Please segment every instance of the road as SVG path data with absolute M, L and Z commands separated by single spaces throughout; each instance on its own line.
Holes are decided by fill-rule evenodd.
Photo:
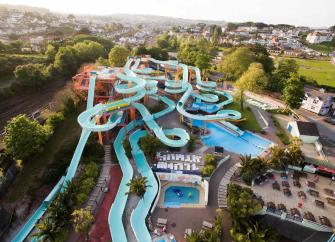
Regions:
M 326 136 L 331 139 L 335 141 L 335 125 L 333 125 L 324 121 L 325 117 L 321 116 L 303 109 L 298 109 L 300 110 L 296 110 L 296 113 L 303 117 L 306 121 L 312 122 L 317 124 L 318 129 L 321 136 Z

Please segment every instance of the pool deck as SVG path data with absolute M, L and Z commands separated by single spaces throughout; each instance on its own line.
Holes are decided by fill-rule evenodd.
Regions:
M 193 187 L 199 190 L 199 202 L 198 204 L 188 203 L 181 203 L 180 207 L 183 208 L 204 208 L 205 206 L 205 193 L 202 187 L 191 183 L 182 183 L 172 182 L 162 181 L 161 184 L 161 190 L 159 200 L 157 206 L 157 207 L 164 208 L 165 208 L 164 203 L 165 193 L 167 189 L 173 186 Z
M 212 176 L 209 182 L 209 190 L 208 205 L 204 208 L 184 208 L 186 207 L 178 208 L 166 208 L 156 207 L 152 215 L 152 222 L 154 226 L 157 224 L 157 218 L 164 218 L 168 219 L 167 230 L 168 233 L 172 233 L 176 237 L 177 241 L 184 241 L 184 235 L 185 229 L 190 228 L 197 231 L 201 229 L 203 220 L 210 222 L 212 222 L 215 216 L 216 210 L 218 207 L 218 197 L 217 195 L 220 182 L 222 178 L 229 168 L 239 161 L 239 155 L 233 153 L 225 152 L 224 155 L 231 155 L 231 158 L 225 162 L 219 167 L 217 169 Z M 226 242 L 231 242 L 232 240 L 229 233 L 229 230 L 231 226 L 231 221 L 229 213 L 225 210 L 223 210 L 224 215 L 223 219 L 222 230 L 222 236 L 221 241 Z

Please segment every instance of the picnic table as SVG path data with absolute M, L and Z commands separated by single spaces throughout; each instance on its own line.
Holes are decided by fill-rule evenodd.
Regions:
M 329 204 L 333 206 L 335 206 L 335 199 L 328 197 L 326 199 Z
M 319 192 L 315 190 L 309 189 L 310 196 L 311 195 L 315 197 L 319 197 Z
M 329 227 L 332 227 L 332 225 L 327 217 L 323 216 L 321 216 L 323 217 L 319 216 L 319 221 L 320 219 L 321 224 Z
M 295 180 L 299 180 L 300 178 L 300 174 L 298 172 L 294 171 L 292 175 L 292 178 Z
M 316 222 L 315 216 L 310 212 L 305 212 L 304 214 L 304 218 L 310 221 Z
M 289 196 L 293 195 L 292 194 L 290 190 L 291 189 L 285 188 L 283 190 L 284 195 Z
M 300 188 L 301 188 L 301 184 L 298 180 L 294 180 L 293 183 L 294 186 Z
M 333 190 L 328 188 L 324 188 L 324 193 L 325 191 L 326 195 L 333 196 L 334 198 L 335 195 Z
M 290 186 L 288 182 L 289 181 L 282 181 L 282 186 L 285 187 L 289 188 Z
M 310 181 L 306 181 L 306 185 L 311 188 L 315 188 L 316 186 L 314 182 Z
M 283 204 L 281 203 L 277 205 L 277 209 L 285 212 L 287 211 L 286 206 Z
M 324 202 L 319 200 L 315 200 L 315 203 L 317 207 L 324 208 Z
M 299 217 L 301 217 L 301 215 L 298 209 L 296 208 L 291 208 L 290 211 L 292 216 Z
M 275 209 L 276 207 L 274 203 L 272 202 L 267 202 L 267 208 L 271 208 Z
M 280 191 L 280 186 L 278 182 L 276 181 L 272 183 L 272 187 L 275 191 L 276 190 Z
M 305 193 L 306 192 L 300 191 L 298 191 L 298 195 L 300 199 L 301 198 L 306 199 L 307 197 Z
M 285 173 L 281 173 L 281 178 L 284 179 L 288 179 L 288 175 Z

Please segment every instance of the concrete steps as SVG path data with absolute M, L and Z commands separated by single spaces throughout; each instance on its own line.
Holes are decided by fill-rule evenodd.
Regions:
M 220 183 L 218 190 L 218 206 L 221 208 L 227 208 L 227 187 L 232 177 L 238 168 L 238 165 L 240 164 L 235 164 L 234 166 L 230 167 L 221 180 Z
M 111 163 L 111 145 L 104 145 L 104 163 Z

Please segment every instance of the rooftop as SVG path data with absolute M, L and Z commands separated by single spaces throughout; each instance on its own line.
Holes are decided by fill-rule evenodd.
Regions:
M 319 133 L 316 124 L 311 122 L 296 121 L 299 131 L 300 135 L 313 136 L 319 136 Z

